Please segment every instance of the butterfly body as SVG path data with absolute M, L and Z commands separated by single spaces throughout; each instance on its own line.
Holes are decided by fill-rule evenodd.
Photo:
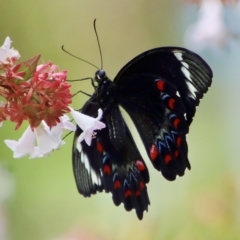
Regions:
M 106 114 L 111 107 L 115 104 L 116 104 L 117 98 L 116 93 L 117 95 L 117 89 L 115 85 L 105 74 L 105 71 L 102 70 L 103 73 L 104 75 L 100 78 L 97 72 L 94 79 L 96 83 L 97 81 L 98 86 L 96 87 L 96 91 L 97 101 L 104 112 L 106 116 Z
M 97 84 L 93 95 L 84 105 L 81 112 L 95 118 L 100 107 L 103 111 L 102 121 L 107 127 L 96 132 L 90 147 L 84 142 L 79 142 L 78 138 L 82 131 L 79 127 L 75 134 L 73 146 L 73 167 L 75 178 L 79 192 L 85 196 L 89 196 L 99 191 L 111 192 L 115 205 L 123 203 L 126 210 L 135 209 L 139 219 L 143 218 L 143 212 L 148 210 L 149 200 L 146 185 L 149 181 L 149 173 L 143 158 L 140 153 L 129 128 L 120 110 L 121 106 L 130 117 L 137 129 L 149 158 L 155 168 L 160 171 L 167 180 L 175 180 L 176 176 L 183 176 L 186 168 L 190 169 L 186 136 L 197 106 L 201 98 L 211 84 L 212 72 L 208 65 L 196 54 L 186 49 L 175 47 L 166 47 L 153 49 L 145 52 L 136 57 L 123 67 L 112 82 L 103 70 L 97 71 L 94 79 Z

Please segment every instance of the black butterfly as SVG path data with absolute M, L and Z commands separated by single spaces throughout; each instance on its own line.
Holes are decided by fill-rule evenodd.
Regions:
M 150 160 L 155 168 L 168 180 L 175 180 L 176 176 L 183 176 L 186 168 L 190 169 L 190 164 L 188 160 L 188 148 L 185 135 L 189 132 L 189 127 L 195 114 L 196 108 L 199 104 L 200 100 L 210 87 L 213 75 L 211 69 L 201 57 L 187 49 L 176 47 L 163 47 L 147 51 L 137 56 L 122 68 L 113 81 L 108 78 L 104 70 L 100 70 L 95 73 L 94 80 L 97 84 L 94 93 L 82 108 L 81 112 L 95 118 L 100 107 L 103 111 L 103 118 L 100 120 L 106 124 L 106 128 L 97 131 L 89 148 L 85 141 L 79 142 L 78 138 L 82 131 L 78 126 L 74 138 L 72 155 L 73 163 L 73 169 L 78 190 L 84 197 L 89 197 L 99 191 L 111 192 L 114 204 L 118 206 L 122 202 L 127 212 L 134 208 L 138 217 L 142 219 L 144 210 L 148 211 L 149 199 L 146 185 L 149 181 L 149 172 L 118 106 L 122 106 L 131 118 L 137 129 Z

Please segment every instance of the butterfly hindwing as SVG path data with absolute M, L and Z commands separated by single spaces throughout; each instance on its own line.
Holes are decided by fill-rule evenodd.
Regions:
M 85 141 L 80 142 L 79 137 L 82 131 L 77 125 L 77 130 L 76 130 L 73 142 L 72 158 L 73 164 L 73 170 L 77 187 L 79 192 L 86 197 L 90 196 L 98 191 L 102 191 L 103 188 L 100 169 L 99 162 L 102 156 L 97 149 L 97 144 L 96 139 L 92 139 L 91 147 L 88 146 Z M 90 116 L 95 116 L 99 107 L 99 104 L 92 104 L 95 100 L 95 96 L 92 96 L 87 103 L 83 106 L 82 112 L 86 112 Z
M 99 157 L 100 159 L 100 154 L 97 152 L 96 147 L 96 142 L 92 140 L 92 147 L 94 148 L 91 148 L 87 145 L 85 141 L 80 143 L 78 139 L 79 134 L 80 135 L 82 131 L 78 128 L 76 131 L 76 133 L 73 145 L 73 170 L 77 187 L 79 192 L 86 197 L 88 197 L 92 195 L 90 194 L 94 194 L 98 191 L 102 191 L 103 188 L 102 183 L 100 170 L 98 162 Z
M 136 212 L 139 219 L 143 218 L 143 212 L 148 210 L 149 201 L 146 184 L 149 182 L 149 175 L 147 167 L 143 160 L 127 127 L 122 117 L 117 105 L 115 105 L 107 115 L 101 121 L 105 123 L 107 127 L 100 131 L 96 131 L 90 147 L 84 141 L 80 143 L 78 139 L 81 132 L 79 128 L 75 134 L 73 153 L 73 168 L 76 182 L 79 192 L 85 196 L 97 193 L 95 192 L 104 190 L 112 193 L 113 202 L 118 206 L 122 202 L 126 210 L 129 211 L 135 209 Z M 95 115 L 92 115 L 92 110 L 99 107 L 97 103 L 98 102 L 88 101 L 86 106 L 84 106 L 81 112 L 88 115 L 95 117 Z
M 103 159 L 102 161 L 103 177 L 105 185 L 105 190 L 112 192 L 113 201 L 117 205 L 123 203 L 126 210 L 128 211 L 135 209 L 138 217 L 141 219 L 143 215 L 143 211 L 148 209 L 149 201 L 146 184 L 149 182 L 149 176 L 147 167 L 142 158 L 131 135 L 129 130 L 124 121 L 117 105 L 115 105 L 109 114 L 104 119 L 107 125 L 106 129 L 99 131 L 99 137 L 103 147 Z M 103 171 L 106 167 L 107 171 Z M 108 130 L 108 133 L 105 131 Z

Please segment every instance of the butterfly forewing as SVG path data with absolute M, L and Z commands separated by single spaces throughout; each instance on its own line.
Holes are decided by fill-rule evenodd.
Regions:
M 211 84 L 213 75 L 211 70 L 207 63 L 198 55 L 186 49 L 177 47 L 161 47 L 163 48 L 158 48 L 147 51 L 137 56 L 123 67 L 117 75 L 114 80 L 117 86 L 122 86 L 122 82 L 124 79 L 137 74 L 149 74 L 158 77 L 160 76 L 174 85 L 177 89 L 186 107 L 187 115 L 187 120 L 189 124 L 191 123 L 200 99 L 202 98 L 204 93 L 206 93 Z

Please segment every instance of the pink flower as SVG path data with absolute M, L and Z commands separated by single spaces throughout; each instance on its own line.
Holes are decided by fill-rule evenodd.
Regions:
M 0 102 L 0 127 L 2 127 L 3 121 L 6 120 L 5 105 L 3 102 Z
M 24 120 L 28 120 L 31 127 L 35 128 L 44 120 L 50 128 L 57 125 L 60 121 L 60 117 L 71 110 L 69 110 L 68 106 L 71 102 L 70 84 L 66 82 L 67 71 L 60 71 L 58 67 L 50 62 L 46 64 L 37 65 L 40 56 L 37 56 L 13 67 L 6 67 L 3 69 L 5 73 L 0 75 L 0 96 L 4 97 L 6 101 L 5 104 L 0 106 L 0 122 L 4 120 L 9 119 L 17 124 L 15 129 L 19 128 Z
M 94 131 L 97 130 L 99 130 L 106 127 L 106 126 L 104 123 L 100 122 L 100 118 L 101 119 L 103 114 L 102 109 L 98 109 L 98 114 L 97 118 L 94 118 L 81 113 L 70 108 L 71 112 L 70 112 L 77 124 L 83 131 L 80 136 L 79 139 L 80 142 L 84 140 L 90 147 L 92 139 L 94 135 Z
M 66 71 L 58 72 L 59 70 L 57 66 L 51 63 L 43 64 L 37 67 L 37 69 L 33 77 L 29 82 L 30 86 L 28 93 L 26 97 L 22 102 L 27 106 L 24 108 L 29 110 L 29 120 L 31 127 L 36 127 L 43 119 L 49 127 L 57 126 L 55 125 L 60 122 L 59 117 L 68 112 L 69 112 L 68 105 L 72 102 L 71 99 L 70 87 L 71 85 L 66 82 Z
M 20 58 L 20 55 L 18 51 L 11 48 L 11 41 L 9 37 L 6 37 L 6 38 L 3 45 L 0 48 L 0 64 L 4 64 L 9 65 L 7 64 L 11 65 Z

